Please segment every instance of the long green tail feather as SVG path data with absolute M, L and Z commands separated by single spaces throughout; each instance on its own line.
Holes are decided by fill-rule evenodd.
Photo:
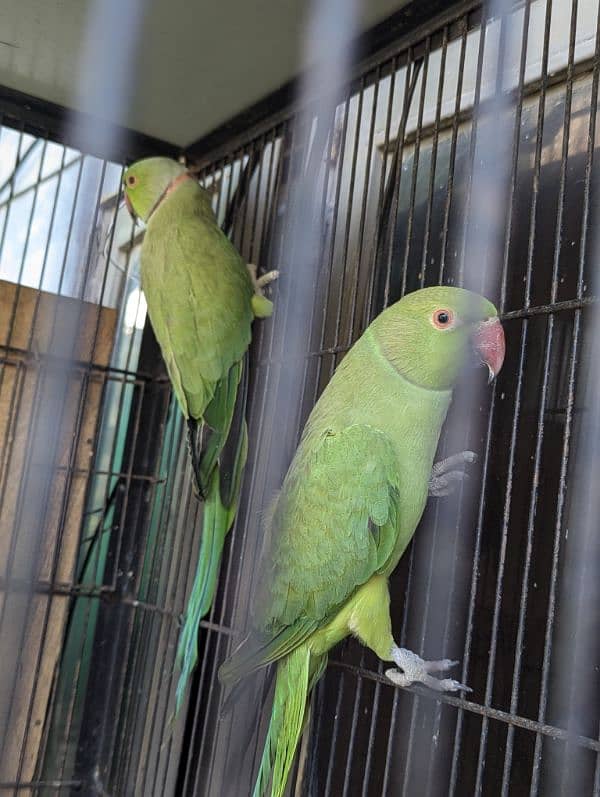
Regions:
M 203 616 L 209 611 L 214 595 L 224 541 L 228 529 L 227 525 L 228 511 L 221 503 L 219 493 L 219 472 L 215 469 L 204 506 L 203 517 L 203 529 L 198 562 L 192 590 L 186 608 L 183 627 L 179 638 L 176 661 L 176 665 L 181 668 L 177 685 L 175 713 L 178 713 L 183 702 L 188 680 L 196 664 L 198 657 L 198 627 Z
M 298 743 L 309 717 L 309 700 L 310 692 L 326 666 L 327 656 L 312 657 L 307 645 L 303 644 L 278 663 L 274 698 L 270 722 L 257 778 L 253 792 L 253 797 L 265 797 L 269 792 L 269 784 L 271 784 L 270 797 L 283 797 Z
M 244 420 L 241 427 L 235 450 L 233 468 L 223 480 L 220 468 L 213 469 L 203 509 L 203 527 L 197 568 L 191 594 L 186 608 L 183 627 L 179 639 L 175 665 L 181 668 L 176 691 L 175 716 L 179 711 L 183 702 L 189 678 L 198 660 L 198 630 L 201 619 L 208 613 L 214 599 L 225 538 L 233 523 L 237 509 L 243 472 L 247 455 L 247 428 Z

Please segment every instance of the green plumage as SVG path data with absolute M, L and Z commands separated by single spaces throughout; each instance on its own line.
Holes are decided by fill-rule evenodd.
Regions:
M 148 313 L 163 355 L 178 402 L 186 417 L 202 420 L 220 382 L 226 378 L 231 368 L 241 360 L 250 343 L 253 314 L 251 302 L 254 291 L 246 264 L 219 227 L 198 183 L 188 178 L 161 202 L 149 220 L 141 255 L 141 281 L 148 305 Z
M 355 634 L 381 658 L 390 662 L 393 645 L 387 580 L 414 534 L 427 500 L 428 485 L 440 433 L 451 399 L 452 391 L 476 324 L 497 315 L 493 305 L 479 296 L 454 288 L 434 288 L 412 293 L 380 315 L 347 354 L 311 414 L 273 510 L 266 532 L 271 537 L 255 604 L 253 632 L 221 667 L 220 678 L 231 685 L 252 671 L 273 661 L 279 661 L 271 721 L 254 796 L 266 794 L 270 782 L 273 797 L 283 795 L 296 746 L 306 720 L 309 692 L 325 667 L 328 650 L 348 634 Z M 441 309 L 452 319 L 447 328 L 438 329 L 433 322 Z
M 176 712 L 183 700 L 188 679 L 196 663 L 198 624 L 212 604 L 225 536 L 233 523 L 247 448 L 247 435 L 244 417 L 245 395 L 238 395 L 244 366 L 243 359 L 251 339 L 251 324 L 255 315 L 268 316 L 272 309 L 271 302 L 257 292 L 245 261 L 219 227 L 207 193 L 182 165 L 165 158 L 150 158 L 132 165 L 123 176 L 128 209 L 147 223 L 141 254 L 141 283 L 147 301 L 149 317 L 164 359 L 176 399 L 188 423 L 190 452 L 196 490 L 205 500 L 202 538 L 196 574 L 179 641 L 177 659 L 181 672 L 177 688 Z M 228 472 L 220 472 L 219 465 L 226 445 L 233 451 Z M 204 425 L 203 450 L 198 449 L 199 429 Z

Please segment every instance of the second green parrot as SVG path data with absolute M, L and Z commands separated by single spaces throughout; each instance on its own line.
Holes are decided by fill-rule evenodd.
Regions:
M 469 451 L 432 466 L 439 438 L 463 361 L 471 348 L 493 377 L 500 370 L 504 355 L 504 334 L 494 306 L 485 298 L 458 288 L 435 286 L 408 295 L 379 315 L 347 354 L 313 409 L 265 529 L 270 536 L 254 612 L 252 632 L 220 669 L 221 680 L 230 687 L 255 670 L 276 661 L 275 690 L 271 717 L 254 795 L 283 795 L 299 738 L 307 722 L 310 692 L 326 667 L 329 649 L 352 633 L 382 660 L 397 664 L 385 674 L 398 686 L 418 682 L 438 690 L 458 690 L 467 688 L 450 678 L 438 679 L 432 673 L 444 671 L 454 663 L 447 660 L 429 662 L 396 645 L 392 634 L 388 580 L 416 530 L 429 494 L 444 495 L 457 474 L 456 464 L 473 459 Z
M 188 424 L 188 438 L 196 493 L 205 501 L 201 544 L 196 574 L 178 644 L 177 659 L 181 669 L 176 695 L 176 711 L 181 707 L 188 679 L 197 661 L 198 624 L 212 604 L 225 536 L 233 523 L 247 449 L 247 436 L 243 395 L 238 402 L 238 389 L 242 379 L 245 355 L 251 339 L 251 324 L 254 318 L 271 316 L 272 303 L 262 295 L 262 286 L 278 275 L 273 271 L 257 280 L 254 267 L 247 264 L 218 225 L 208 194 L 182 164 L 168 158 L 156 157 L 139 161 L 127 169 L 123 178 L 125 201 L 131 213 L 147 224 L 141 251 L 141 281 L 153 330 L 160 346 L 175 396 Z M 218 467 L 225 444 L 232 449 L 230 469 Z M 199 440 L 204 426 L 202 449 Z

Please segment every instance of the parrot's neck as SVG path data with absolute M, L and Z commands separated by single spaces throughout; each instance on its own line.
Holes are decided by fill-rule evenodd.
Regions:
M 356 362 L 350 367 L 358 367 L 359 372 L 373 374 L 371 383 L 362 385 L 359 394 L 355 400 L 361 407 L 358 413 L 364 420 L 388 436 L 397 452 L 400 482 L 402 486 L 402 517 L 397 549 L 394 556 L 390 561 L 390 570 L 393 568 L 413 533 L 420 518 L 427 499 L 429 480 L 442 426 L 446 417 L 452 398 L 452 390 L 434 390 L 423 387 L 408 379 L 384 356 L 376 335 L 369 328 L 347 359 L 355 353 L 362 362 Z
M 160 195 L 148 214 L 147 221 L 151 220 L 150 219 L 160 206 L 163 201 L 180 185 L 184 182 L 195 179 L 187 172 L 183 172 L 171 181 Z
M 363 337 L 365 353 L 371 363 L 379 363 L 380 378 L 386 389 L 377 391 L 371 398 L 375 417 L 383 418 L 401 454 L 413 459 L 417 451 L 428 469 L 433 461 L 442 425 L 445 419 L 452 397 L 452 389 L 435 390 L 423 387 L 406 377 L 383 353 L 378 340 L 371 330 L 367 330 Z
M 384 355 L 377 339 L 371 329 L 367 329 L 336 370 L 327 389 L 327 400 L 318 402 L 308 422 L 304 436 L 319 433 L 326 427 L 337 428 L 361 422 L 379 429 L 392 439 L 401 459 L 414 469 L 415 457 L 419 459 L 417 471 L 430 471 L 442 426 L 452 398 L 452 390 L 432 390 L 418 385 L 406 378 Z M 336 406 L 336 417 L 331 417 L 330 406 Z M 356 383 L 362 374 L 369 374 L 369 378 Z
M 160 220 L 161 224 L 169 225 L 174 223 L 181 224 L 184 218 L 192 216 L 212 226 L 216 222 L 209 195 L 206 191 L 193 176 L 185 172 L 170 182 L 154 207 L 148 223 L 150 227 Z
M 401 493 L 401 507 L 397 543 L 384 571 L 384 575 L 389 575 L 397 565 L 419 522 L 427 500 L 429 481 L 442 427 L 452 399 L 452 389 L 438 390 L 425 388 L 410 380 L 402 373 L 383 355 L 376 336 L 368 329 L 365 343 L 371 357 L 379 363 L 379 369 L 384 387 L 374 399 L 373 415 L 380 420 L 384 419 L 381 429 L 389 436 L 397 452 Z
M 163 197 L 164 198 L 177 188 L 182 182 L 193 179 L 191 175 L 187 172 L 184 172 L 170 182 L 165 191 Z

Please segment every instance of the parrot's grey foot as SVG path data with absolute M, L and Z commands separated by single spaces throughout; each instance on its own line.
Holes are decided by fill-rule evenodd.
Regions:
M 271 316 L 273 312 L 273 303 L 264 296 L 263 288 L 278 278 L 279 274 L 278 270 L 273 270 L 266 273 L 257 278 L 257 267 L 253 264 L 246 264 L 251 277 L 254 289 L 254 295 L 251 300 L 252 307 L 255 317 L 260 318 L 266 318 Z
M 272 270 L 260 276 L 256 281 L 256 285 L 260 290 L 277 279 L 279 276 L 279 270 Z
M 261 274 L 259 278 L 257 275 L 257 270 L 254 263 L 246 263 L 254 288 L 254 292 L 260 296 L 263 296 L 263 288 L 275 281 L 279 275 L 279 271 L 269 271 L 265 274 Z
M 436 691 L 473 691 L 468 687 L 450 678 L 438 679 L 429 673 L 442 672 L 457 664 L 459 662 L 446 659 L 431 661 L 426 661 L 410 650 L 393 646 L 391 656 L 401 670 L 389 669 L 384 674 L 397 686 L 406 687 L 413 683 L 421 683 Z
M 246 264 L 251 277 L 255 292 L 258 296 L 263 296 L 263 288 L 265 287 L 277 279 L 280 271 L 274 270 L 267 272 L 259 277 L 257 275 L 257 266 L 254 264 Z
M 474 463 L 477 459 L 475 452 L 469 451 L 464 451 L 445 458 L 433 466 L 431 476 L 429 482 L 429 495 L 436 497 L 446 496 L 452 494 L 458 485 L 464 480 L 468 479 L 468 474 L 458 468 L 463 467 L 468 463 Z
M 430 477 L 428 495 L 435 497 L 441 497 L 450 495 L 454 493 L 458 485 L 470 477 L 463 471 L 451 471 L 443 475 Z

